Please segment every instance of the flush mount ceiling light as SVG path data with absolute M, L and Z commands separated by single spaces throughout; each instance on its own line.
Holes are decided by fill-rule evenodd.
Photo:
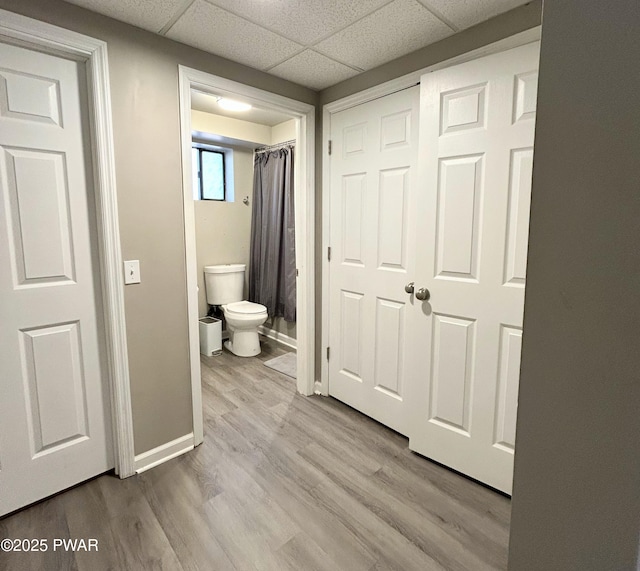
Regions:
M 218 105 L 224 109 L 230 111 L 234 111 L 241 112 L 250 110 L 253 107 L 249 104 L 231 99 L 221 97 L 217 99 Z

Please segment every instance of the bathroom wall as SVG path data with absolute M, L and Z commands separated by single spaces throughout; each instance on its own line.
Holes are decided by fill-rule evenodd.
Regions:
M 250 149 L 230 146 L 233 150 L 234 176 L 234 202 L 194 201 L 195 215 L 197 259 L 199 292 L 198 297 L 199 316 L 207 315 L 208 308 L 204 278 L 203 266 L 216 264 L 239 263 L 249 265 L 252 199 L 253 191 L 253 153 Z M 279 124 L 273 127 L 199 111 L 192 111 L 192 130 L 202 133 L 209 133 L 233 139 L 254 142 L 256 146 L 274 144 L 294 139 L 296 135 L 296 127 L 294 119 Z M 287 322 L 280 318 L 275 318 L 265 322 L 264 327 L 296 339 L 296 324 Z M 245 205 L 241 200 L 245 197 L 249 197 L 249 205 Z M 248 291 L 248 273 L 245 284 L 245 296 Z
M 203 268 L 208 265 L 235 263 L 249 264 L 249 252 L 251 225 L 251 213 L 253 182 L 253 152 L 250 148 L 230 147 L 233 151 L 234 179 L 234 202 L 204 201 L 198 200 L 194 201 L 199 294 L 198 298 L 199 316 L 205 316 L 208 310 Z M 230 138 L 246 140 L 261 144 L 269 144 L 271 140 L 271 127 L 199 111 L 192 111 L 192 130 L 219 135 Z M 249 205 L 242 203 L 245 197 L 249 197 Z M 245 282 L 245 296 L 248 290 Z
M 276 144 L 296 139 L 296 123 L 295 119 L 292 119 L 271 127 L 271 140 L 270 144 Z
M 208 308 L 205 289 L 203 267 L 208 265 L 236 263 L 249 264 L 249 249 L 251 225 L 252 177 L 253 173 L 253 154 L 251 150 L 233 147 L 234 183 L 235 200 L 231 202 L 200 200 L 194 202 L 198 277 L 198 307 L 200 316 L 206 315 Z M 245 197 L 249 198 L 249 205 L 242 203 Z M 245 282 L 245 296 L 248 290 Z
M 272 129 L 270 126 L 200 111 L 192 110 L 192 130 L 195 131 L 214 134 L 229 138 L 252 142 L 263 145 L 267 145 L 271 144 L 272 136 Z

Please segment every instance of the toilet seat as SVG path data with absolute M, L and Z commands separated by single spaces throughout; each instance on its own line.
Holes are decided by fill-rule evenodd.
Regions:
M 260 354 L 260 345 L 258 329 L 267 320 L 268 316 L 267 308 L 263 305 L 246 301 L 241 301 L 222 305 L 222 308 L 230 338 L 224 345 L 229 350 L 237 356 L 244 357 L 250 357 Z
M 241 301 L 228 304 L 222 306 L 224 312 L 227 313 L 239 315 L 255 315 L 264 313 L 267 311 L 266 307 L 260 304 L 255 303 L 248 301 Z

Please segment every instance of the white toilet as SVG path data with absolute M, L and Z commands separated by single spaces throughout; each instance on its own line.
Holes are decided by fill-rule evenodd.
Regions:
M 211 305 L 221 306 L 225 319 L 230 339 L 224 343 L 225 347 L 234 354 L 241 357 L 248 357 L 260 354 L 260 343 L 257 328 L 267 320 L 268 314 L 265 306 L 247 301 L 243 301 L 244 280 L 246 266 L 242 264 L 230 264 L 226 265 L 204 266 L 207 302 Z

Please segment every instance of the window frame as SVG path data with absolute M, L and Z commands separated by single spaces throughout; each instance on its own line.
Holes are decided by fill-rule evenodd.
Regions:
M 227 202 L 227 187 L 226 164 L 226 153 L 221 150 L 216 150 L 208 148 L 204 148 L 200 145 L 196 144 L 192 144 L 192 149 L 197 150 L 197 164 L 198 186 L 198 200 L 202 200 L 222 202 Z M 221 155 L 222 161 L 222 183 L 223 194 L 222 198 L 208 198 L 204 197 L 202 159 L 203 152 Z

